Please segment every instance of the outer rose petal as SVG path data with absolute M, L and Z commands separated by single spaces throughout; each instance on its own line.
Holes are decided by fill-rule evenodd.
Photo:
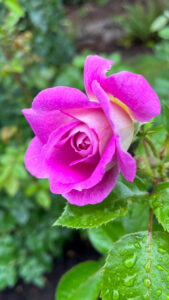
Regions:
M 71 122 L 74 121 L 72 117 L 67 116 L 61 112 L 59 111 L 39 112 L 38 110 L 38 112 L 32 109 L 24 109 L 22 112 L 30 125 L 35 134 L 42 142 L 42 143 L 46 143 L 51 133 L 60 126 Z
M 109 99 L 107 95 L 101 87 L 99 83 L 95 80 L 94 82 L 93 80 L 92 87 L 94 92 L 109 122 L 116 135 L 120 137 L 121 144 L 123 149 L 127 150 L 132 141 L 133 136 L 134 132 L 134 128 L 133 123 L 130 117 L 127 112 L 118 105 L 115 103 L 110 102 Z
M 40 140 L 36 137 L 34 137 L 29 145 L 25 155 L 25 166 L 28 171 L 33 175 L 38 178 L 47 178 L 48 176 L 47 172 L 46 172 L 44 164 L 44 157 L 42 153 L 42 147 L 43 145 Z
M 120 145 L 119 137 L 116 137 L 116 152 L 119 165 L 121 171 L 123 175 L 126 179 L 127 180 L 131 182 L 133 181 L 136 175 L 136 163 L 134 159 L 132 157 L 128 152 L 123 151 Z
M 89 189 L 85 189 L 80 192 L 75 190 L 73 190 L 67 194 L 63 194 L 63 195 L 70 203 L 75 205 L 82 206 L 89 204 L 96 204 L 102 202 L 109 194 L 113 188 L 116 182 L 119 172 L 118 167 L 114 165 L 114 168 L 110 170 L 106 173 L 105 174 L 102 180 L 96 185 Z
M 96 55 L 91 55 L 86 58 L 84 70 L 84 78 L 85 88 L 88 95 L 90 99 L 96 99 L 95 95 L 93 92 L 92 88 L 92 84 L 93 80 L 97 80 L 100 83 L 105 76 L 104 75 L 106 74 L 107 70 L 109 70 L 114 63 L 114 62 Z
M 32 104 L 32 108 L 39 111 L 40 110 L 45 111 L 58 110 L 62 110 L 76 108 L 99 107 L 98 103 L 89 101 L 85 94 L 80 91 L 79 90 L 74 88 L 66 87 L 58 86 L 60 87 L 55 87 L 46 89 L 40 92 L 35 98 Z
M 157 95 L 150 86 L 143 76 L 128 72 L 124 71 L 114 74 L 108 77 L 105 76 L 105 72 L 109 69 L 113 63 L 98 56 L 90 56 L 86 59 L 84 76 L 85 78 L 85 84 L 86 90 L 90 98 L 95 99 L 92 87 L 92 81 L 97 80 L 106 93 L 107 93 L 118 99 L 126 105 L 130 110 L 135 120 L 143 122 L 148 121 L 153 117 L 160 114 L 160 102 Z
M 74 188 L 74 184 L 65 184 L 57 181 L 55 177 L 54 176 L 50 176 L 52 177 L 49 177 L 50 189 L 51 192 L 55 194 L 62 194 L 62 195 L 69 192 Z

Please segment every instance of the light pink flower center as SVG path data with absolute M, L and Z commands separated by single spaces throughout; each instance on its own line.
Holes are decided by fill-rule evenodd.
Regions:
M 73 145 L 74 147 L 77 151 L 86 150 L 88 149 L 91 143 L 90 139 L 89 138 L 86 134 L 82 132 L 78 132 L 73 138 Z

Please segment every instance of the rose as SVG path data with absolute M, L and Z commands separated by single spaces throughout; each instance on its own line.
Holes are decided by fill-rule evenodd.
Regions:
M 85 86 L 89 99 L 80 91 L 76 89 L 67 87 L 56 87 L 47 89 L 40 92 L 35 98 L 30 109 L 24 109 L 23 113 L 36 135 L 31 142 L 27 150 L 25 157 L 25 164 L 28 171 L 33 175 L 39 178 L 48 178 L 50 183 L 50 188 L 53 193 L 61 194 L 72 204 L 78 205 L 95 204 L 104 200 L 111 191 L 115 184 L 120 171 L 128 181 L 133 181 L 136 173 L 136 165 L 135 161 L 130 154 L 126 152 L 132 140 L 134 131 L 133 120 L 144 122 L 149 120 L 160 113 L 160 104 L 159 99 L 146 80 L 140 75 L 124 71 L 106 77 L 105 72 L 112 67 L 113 62 L 98 56 L 88 56 L 86 60 L 84 74 Z

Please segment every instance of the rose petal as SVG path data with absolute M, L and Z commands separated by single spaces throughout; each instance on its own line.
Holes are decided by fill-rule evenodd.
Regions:
M 85 124 L 82 123 L 80 124 L 70 132 L 71 138 L 71 144 L 72 146 L 75 150 L 77 152 L 82 156 L 87 156 L 89 154 L 95 154 L 97 152 L 98 148 L 98 140 L 97 136 L 93 130 L 88 128 L 89 127 Z M 75 148 L 74 147 L 72 140 L 77 133 L 85 134 L 89 139 L 91 144 L 88 149 L 79 151 Z
M 42 147 L 43 145 L 40 140 L 36 137 L 34 137 L 29 145 L 25 154 L 25 166 L 28 171 L 34 176 L 38 178 L 47 178 L 48 176 L 48 175 L 45 169 L 44 158 L 42 151 Z
M 74 151 L 70 143 L 71 129 L 78 128 L 79 120 L 74 122 L 63 126 L 53 132 L 50 136 L 47 143 L 44 147 L 44 154 L 45 158 L 46 168 L 51 178 L 54 177 L 57 179 L 55 180 L 64 184 L 68 184 L 77 183 L 82 181 L 89 177 L 94 167 L 93 165 L 89 165 L 87 169 L 84 163 L 80 163 L 77 165 L 70 166 L 72 162 L 81 159 L 80 153 Z
M 70 202 L 70 203 L 75 205 L 82 206 L 89 204 L 96 204 L 102 202 L 109 194 L 114 187 L 119 173 L 117 166 L 114 167 L 114 168 L 105 173 L 105 174 L 102 180 L 97 184 L 91 188 L 80 191 L 73 190 L 68 193 L 62 195 Z
M 35 110 L 49 111 L 54 110 L 60 110 L 76 108 L 99 107 L 98 103 L 89 101 L 85 94 L 78 90 L 78 89 L 67 87 L 58 86 L 58 87 L 49 88 L 42 91 L 36 96 L 32 104 L 32 108 Z
M 86 59 L 85 68 L 85 84 L 86 90 L 89 96 L 93 99 L 95 99 L 92 87 L 92 81 L 97 80 L 105 92 L 120 100 L 123 103 L 130 109 L 134 118 L 135 119 L 142 122 L 149 121 L 153 117 L 160 114 L 160 102 L 158 97 L 149 84 L 144 78 L 143 76 L 129 72 L 125 71 L 120 72 L 107 77 L 105 75 L 106 70 L 109 70 L 113 62 L 104 59 L 98 56 L 90 56 Z
M 64 194 L 70 192 L 74 187 L 74 183 L 72 184 L 73 183 L 65 184 L 67 183 L 58 182 L 55 176 L 51 176 L 50 178 L 49 176 L 50 190 L 51 192 L 55 194 Z
M 110 102 L 110 101 L 107 95 L 101 87 L 99 83 L 97 81 L 93 81 L 92 86 L 94 92 L 109 122 L 112 127 L 112 129 L 116 134 L 116 135 L 120 136 L 120 141 L 122 146 L 124 150 L 127 150 L 132 141 L 133 136 L 134 132 L 134 126 L 132 121 L 130 117 L 127 112 L 118 105 L 118 104 Z
M 73 171 L 72 174 L 72 178 L 76 179 L 73 181 L 71 181 L 71 178 L 67 180 L 67 178 L 64 178 L 64 174 L 67 176 L 66 173 L 62 173 L 63 171 L 55 176 L 55 170 L 53 174 L 51 173 L 54 169 L 53 167 L 51 171 L 49 170 L 47 171 L 51 174 L 51 178 L 50 181 L 52 185 L 52 189 L 54 192 L 54 189 L 58 193 L 62 193 L 59 189 L 59 182 L 63 183 L 62 184 L 61 188 L 66 190 L 66 189 L 70 190 L 74 188 L 74 189 L 78 190 L 89 189 L 94 186 L 102 180 L 107 169 L 106 168 L 112 160 L 115 153 L 115 136 L 113 136 L 110 141 L 108 146 L 100 160 L 96 165 L 92 166 L 93 165 L 89 163 L 87 164 L 83 163 L 76 165 L 77 169 L 76 171 L 78 171 L 83 174 L 83 171 L 85 175 L 86 173 L 86 178 L 76 181 L 79 178 L 74 178 Z M 70 166 L 66 171 L 71 173 L 71 168 Z M 65 165 L 65 169 L 66 168 L 68 167 L 68 161 Z M 54 188 L 54 181 L 56 185 Z
M 100 160 L 89 177 L 85 180 L 76 184 L 74 188 L 78 190 L 88 189 L 92 187 L 101 181 L 104 176 L 105 172 L 107 169 L 107 167 L 112 160 L 115 153 L 115 136 L 113 135 L 105 151 Z M 89 165 L 89 163 L 87 166 L 88 169 Z
M 134 117 L 137 121 L 144 122 L 148 121 L 155 116 L 160 114 L 160 102 L 158 97 L 147 81 L 145 79 L 143 76 L 124 71 L 113 75 L 105 79 L 101 84 L 107 93 L 111 94 L 115 97 L 119 99 L 129 107 Z
M 97 80 L 99 82 L 103 80 L 101 79 L 104 79 L 106 73 L 111 67 L 114 63 L 114 62 L 96 55 L 89 55 L 86 59 L 84 69 L 84 77 L 85 89 L 90 99 L 96 99 L 96 97 L 92 89 L 92 84 L 93 80 Z
M 22 112 L 30 125 L 36 136 L 40 139 L 42 143 L 46 143 L 51 133 L 60 126 L 71 122 L 75 120 L 59 111 L 51 111 L 47 112 L 39 111 L 38 112 L 32 109 L 24 109 Z
M 116 137 L 116 143 L 117 157 L 119 165 L 119 167 L 123 175 L 126 179 L 127 180 L 131 182 L 133 181 L 136 175 L 136 163 L 132 156 L 127 152 L 123 151 L 120 145 L 119 137 Z

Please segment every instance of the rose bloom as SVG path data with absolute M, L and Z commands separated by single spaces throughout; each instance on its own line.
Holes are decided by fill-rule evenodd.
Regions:
M 85 63 L 84 74 L 84 80 L 86 92 L 88 97 L 80 91 L 74 88 L 60 86 L 46 89 L 40 92 L 35 98 L 30 109 L 24 109 L 23 113 L 33 130 L 35 135 L 30 144 L 26 152 L 25 159 L 25 164 L 28 171 L 37 178 L 48 178 L 50 183 L 50 189 L 52 193 L 61 194 L 72 204 L 80 206 L 99 203 L 105 199 L 114 187 L 120 170 L 127 181 L 133 181 L 136 174 L 136 165 L 135 161 L 130 154 L 126 152 L 132 142 L 134 131 L 133 121 L 146 122 L 160 113 L 160 103 L 158 97 L 148 83 L 142 76 L 125 71 L 119 72 L 108 77 L 104 74 L 111 68 L 113 62 L 98 56 L 88 56 Z

